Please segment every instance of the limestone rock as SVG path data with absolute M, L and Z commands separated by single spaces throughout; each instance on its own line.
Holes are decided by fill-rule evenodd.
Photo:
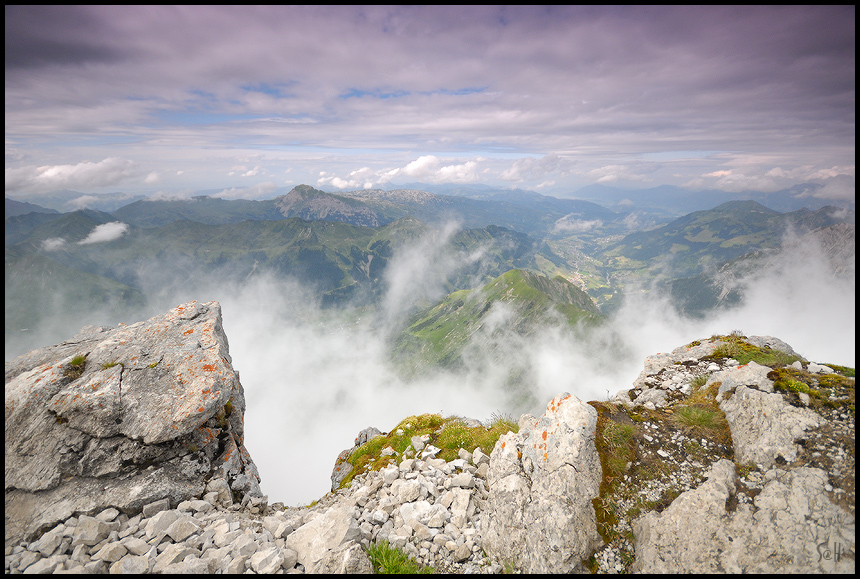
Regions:
M 789 472 L 776 469 L 755 500 L 755 509 L 745 504 L 738 505 L 736 512 L 728 512 L 726 502 L 735 492 L 735 467 L 729 460 L 722 460 L 712 467 L 707 481 L 698 488 L 682 493 L 663 513 L 649 512 L 633 523 L 637 557 L 631 571 L 645 573 L 770 573 L 776 571 L 787 573 L 825 573 L 837 570 L 835 557 L 822 557 L 821 549 L 839 545 L 854 551 L 854 516 L 830 502 L 825 491 L 827 476 L 821 469 L 799 468 Z M 848 571 L 843 558 L 842 572 Z
M 370 560 L 367 554 L 360 545 L 353 542 L 341 546 L 338 550 L 331 551 L 323 558 L 318 567 L 318 572 L 325 574 L 373 574 L 373 568 Z
M 352 508 L 347 506 L 338 506 L 331 508 L 323 514 L 306 523 L 297 529 L 287 537 L 286 545 L 297 553 L 297 561 L 304 566 L 307 573 L 313 573 L 318 571 L 320 562 L 332 551 L 336 550 L 346 543 L 360 538 L 360 531 Z
M 601 541 L 596 529 L 595 513 L 591 501 L 598 495 L 602 472 L 594 440 L 597 417 L 595 409 L 567 393 L 555 397 L 548 405 L 546 412 L 525 435 L 509 433 L 499 439 L 491 455 L 488 477 L 489 486 L 488 511 L 492 514 L 482 519 L 483 549 L 500 561 L 513 561 L 517 567 L 528 573 L 563 573 L 572 571 Z
M 753 360 L 747 364 L 713 374 L 706 382 L 706 387 L 715 382 L 721 382 L 719 387 L 717 401 L 722 400 L 726 392 L 731 392 L 742 386 L 752 387 L 765 392 L 773 392 L 773 383 L 766 375 L 773 370 L 769 367 L 760 365 Z
M 158 499 L 167 499 L 172 504 L 200 496 L 211 478 L 225 478 L 239 494 L 261 495 L 257 469 L 243 445 L 244 394 L 236 372 L 232 368 L 218 302 L 189 302 L 146 321 L 112 328 L 86 326 L 71 341 L 27 353 L 6 364 L 5 477 L 6 543 L 18 541 L 77 513 L 94 513 L 112 507 L 131 514 Z M 75 357 L 85 357 L 84 365 L 71 366 Z
M 804 431 L 819 426 L 824 421 L 817 413 L 805 408 L 791 407 L 779 393 L 768 393 L 741 386 L 735 390 L 734 395 L 728 400 L 724 400 L 719 404 L 731 429 L 736 461 L 743 464 L 753 462 L 767 468 L 773 465 L 778 455 L 790 462 L 798 455 L 795 440 L 803 437 Z

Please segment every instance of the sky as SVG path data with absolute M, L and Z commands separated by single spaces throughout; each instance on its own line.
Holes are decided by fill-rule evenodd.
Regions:
M 777 191 L 802 183 L 818 183 L 815 196 L 854 203 L 855 13 L 854 6 L 746 7 L 381 6 L 87 7 L 6 6 L 5 141 L 6 194 L 18 198 L 67 188 L 91 195 L 110 192 L 183 197 L 205 189 L 225 198 L 272 198 L 277 189 L 304 183 L 330 191 L 396 187 L 404 183 L 472 184 L 529 189 L 563 198 L 594 182 L 624 188 L 646 188 L 666 184 L 698 189 Z

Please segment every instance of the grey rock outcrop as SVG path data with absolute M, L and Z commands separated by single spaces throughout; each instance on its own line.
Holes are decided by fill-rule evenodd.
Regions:
M 493 515 L 484 518 L 481 530 L 484 550 L 498 560 L 512 562 L 527 573 L 559 573 L 572 571 L 602 542 L 596 530 L 595 512 L 591 501 L 598 495 L 602 472 L 594 438 L 597 415 L 595 409 L 565 392 L 550 402 L 544 415 L 527 429 L 501 436 L 490 456 L 488 509 Z
M 742 464 L 753 462 L 764 468 L 770 468 L 779 456 L 788 462 L 794 461 L 798 453 L 798 445 L 794 442 L 804 437 L 804 431 L 820 426 L 825 421 L 813 410 L 791 406 L 779 393 L 767 393 L 744 386 L 735 389 L 734 394 L 729 400 L 724 400 L 719 404 L 731 429 L 735 452 L 735 460 Z
M 332 470 L 331 479 L 331 490 L 334 491 L 338 489 L 343 481 L 352 472 L 353 468 L 352 464 L 347 460 L 354 450 L 360 446 L 382 434 L 376 427 L 368 427 L 359 432 L 354 441 L 353 447 L 344 450 L 339 453 Z
M 71 340 L 25 354 L 5 364 L 5 525 L 7 546 L 77 514 L 92 514 L 113 506 L 130 516 L 160 498 L 172 504 L 201 496 L 220 479 L 230 493 L 216 493 L 221 500 L 233 502 L 229 494 L 261 496 L 258 471 L 243 444 L 244 393 L 237 374 L 232 368 L 218 302 L 189 302 L 144 322 L 112 328 L 87 326 Z
M 754 506 L 741 503 L 733 513 L 725 505 L 734 496 L 737 479 L 734 463 L 725 459 L 713 465 L 704 484 L 679 496 L 663 513 L 650 512 L 635 522 L 636 560 L 631 571 L 647 573 L 769 573 L 776 570 L 786 573 L 832 572 L 837 570 L 835 556 L 822 556 L 825 549 L 832 553 L 833 548 L 853 546 L 855 533 L 853 515 L 833 504 L 826 494 L 827 475 L 821 469 L 801 468 L 788 472 L 777 469 L 769 471 L 763 488 L 754 501 Z

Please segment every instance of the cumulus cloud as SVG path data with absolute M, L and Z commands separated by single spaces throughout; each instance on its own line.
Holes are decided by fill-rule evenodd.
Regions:
M 63 248 L 66 244 L 66 240 L 63 238 L 51 238 L 43 240 L 41 247 L 43 251 L 51 252 L 56 251 Z
M 343 177 L 322 172 L 317 181 L 318 185 L 330 185 L 339 189 L 347 189 L 370 188 L 386 184 L 397 178 L 407 178 L 429 183 L 471 183 L 479 180 L 479 163 L 484 159 L 478 158 L 457 163 L 454 159 L 444 160 L 432 155 L 424 155 L 410 162 L 402 167 L 375 170 L 365 167 L 352 171 Z
M 646 182 L 650 180 L 647 174 L 635 171 L 626 165 L 611 165 L 607 165 L 579 173 L 585 175 L 594 182 L 604 184 L 618 182 Z
M 130 225 L 120 222 L 109 222 L 95 227 L 86 238 L 77 243 L 83 245 L 110 242 L 120 238 L 128 231 Z
M 268 199 L 272 198 L 277 190 L 277 186 L 272 180 L 247 187 L 236 188 L 236 187 L 225 189 L 214 194 L 210 197 L 226 199 L 242 199 L 251 200 Z
M 856 197 L 856 188 L 854 175 L 843 174 L 830 177 L 823 180 L 821 188 L 814 192 L 814 197 L 836 201 L 846 201 L 854 204 Z
M 853 203 L 855 198 L 855 166 L 834 166 L 826 168 L 811 166 L 804 166 L 788 169 L 778 166 L 769 166 L 756 159 L 747 160 L 739 159 L 731 162 L 740 165 L 736 168 L 720 170 L 706 173 L 685 183 L 684 187 L 695 188 L 709 187 L 729 192 L 753 191 L 772 192 L 787 189 L 799 184 L 807 183 L 815 186 L 800 193 L 797 197 L 812 197 L 837 201 L 845 201 Z
M 110 157 L 98 162 L 83 162 L 72 165 L 48 165 L 37 167 L 26 167 L 15 169 L 6 169 L 5 178 L 5 187 L 7 191 L 23 191 L 31 193 L 46 192 L 61 189 L 76 189 L 97 188 L 116 185 L 138 175 L 137 164 L 132 161 L 114 157 Z
M 553 232 L 558 233 L 562 232 L 569 233 L 583 233 L 603 225 L 603 221 L 598 219 L 592 220 L 577 219 L 577 214 L 570 214 L 557 220 L 553 226 Z
M 78 210 L 85 209 L 100 199 L 96 196 L 92 195 L 83 195 L 67 202 L 67 204 L 74 210 Z

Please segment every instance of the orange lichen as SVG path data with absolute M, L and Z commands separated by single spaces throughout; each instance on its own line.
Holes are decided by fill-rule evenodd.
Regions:
M 543 440 L 546 440 L 547 436 L 547 431 L 544 431 L 542 435 Z
M 204 370 L 209 371 L 215 371 L 216 367 L 212 364 L 205 364 L 202 366 Z

